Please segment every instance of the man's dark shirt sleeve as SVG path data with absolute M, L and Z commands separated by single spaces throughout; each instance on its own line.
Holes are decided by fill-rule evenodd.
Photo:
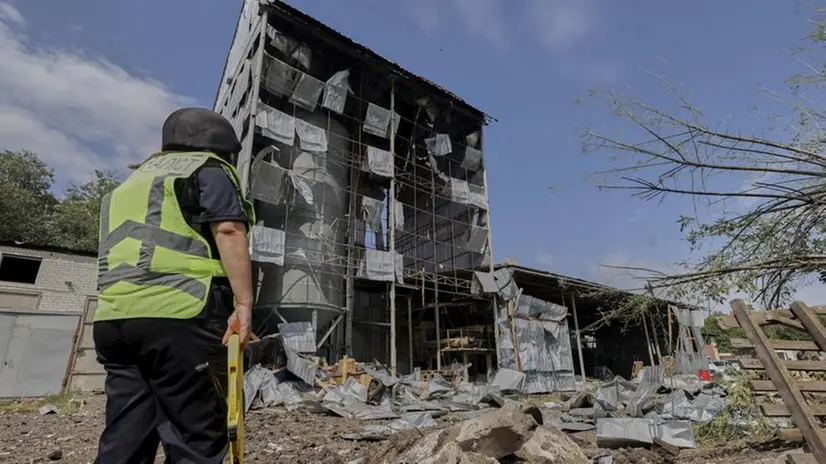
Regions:
M 247 223 L 248 219 L 241 202 L 240 194 L 228 174 L 223 168 L 215 166 L 206 166 L 199 171 L 197 175 L 198 193 L 198 213 L 194 220 L 196 224 L 206 225 L 217 222 L 234 221 Z

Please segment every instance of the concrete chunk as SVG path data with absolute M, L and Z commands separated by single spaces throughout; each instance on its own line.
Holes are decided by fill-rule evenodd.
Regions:
M 561 431 L 551 426 L 539 426 L 531 437 L 515 454 L 526 463 L 537 464 L 557 464 L 561 463 L 572 464 L 587 464 L 591 462 L 576 443 Z
M 481 454 L 499 459 L 514 453 L 528 440 L 532 432 L 537 426 L 537 422 L 522 410 L 523 406 L 519 403 L 509 401 L 501 409 L 492 411 L 454 426 L 459 430 L 456 436 L 456 443 L 461 447 L 463 451 Z

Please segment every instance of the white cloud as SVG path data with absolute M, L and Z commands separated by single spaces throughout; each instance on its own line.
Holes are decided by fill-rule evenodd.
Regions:
M 501 0 L 453 0 L 453 4 L 469 33 L 473 35 L 487 40 L 491 43 L 497 46 L 504 46 L 506 43 L 506 38 L 503 21 L 505 8 L 506 3 Z
M 130 162 L 144 158 L 160 146 L 160 127 L 164 119 L 175 108 L 193 103 L 191 99 L 175 94 L 159 82 L 132 74 L 103 58 L 95 58 L 53 47 L 33 46 L 19 28 L 22 15 L 19 20 L 4 18 L 0 23 L 0 61 L 4 64 L 0 79 L 0 149 L 27 149 L 37 152 L 57 173 L 59 181 L 83 182 L 94 169 L 122 169 Z
M 4 2 L 0 2 L 0 21 L 1 21 L 17 25 L 18 26 L 24 26 L 26 23 L 25 19 L 19 11 L 14 6 L 9 3 Z
M 638 290 L 644 288 L 645 284 L 643 277 L 649 273 L 640 269 L 666 273 L 675 272 L 672 267 L 663 263 L 647 259 L 634 257 L 626 252 L 617 252 L 607 256 L 598 264 L 588 270 L 589 274 L 587 278 L 591 279 L 606 285 L 625 290 Z
M 529 0 L 528 15 L 529 23 L 534 30 L 542 46 L 553 52 L 557 52 L 569 46 L 575 41 L 592 32 L 596 27 L 596 12 L 591 0 Z
M 405 5 L 413 18 L 428 36 L 435 34 L 448 14 L 454 14 L 470 35 L 484 39 L 496 47 L 505 47 L 509 41 L 507 19 L 511 11 L 516 11 L 516 17 L 528 24 L 529 34 L 536 38 L 541 46 L 552 52 L 557 52 L 567 48 L 579 39 L 592 32 L 596 27 L 596 9 L 591 0 L 404 0 Z M 596 72 L 614 75 L 616 71 L 611 69 L 595 71 Z
M 540 265 L 543 266 L 544 270 L 553 271 L 553 267 L 559 264 L 553 254 L 543 250 L 536 253 L 535 261 Z
M 428 36 L 433 35 L 439 28 L 446 14 L 454 14 L 459 20 L 469 35 L 483 39 L 500 48 L 506 44 L 506 37 L 503 20 L 503 14 L 507 3 L 502 0 L 405 0 L 405 5 L 413 18 Z
M 425 33 L 428 36 L 432 35 L 438 28 L 440 23 L 441 17 L 438 0 L 406 0 L 404 3 L 410 14 L 414 20 Z

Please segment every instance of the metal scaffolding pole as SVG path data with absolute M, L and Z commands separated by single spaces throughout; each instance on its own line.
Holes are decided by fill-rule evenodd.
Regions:
M 396 256 L 395 252 L 396 248 L 395 244 L 396 230 L 396 209 L 395 205 L 396 197 L 396 178 L 395 167 L 396 163 L 395 156 L 396 152 L 395 147 L 396 132 L 395 127 L 395 118 L 397 117 L 395 111 L 395 79 L 391 79 L 391 93 L 390 112 L 391 116 L 390 127 L 390 153 L 393 160 L 394 171 L 390 181 L 390 186 L 388 192 L 389 218 L 389 250 L 394 261 L 394 272 L 397 267 L 395 264 Z M 399 277 L 394 275 L 394 277 L 390 284 L 390 293 L 389 297 L 390 309 L 390 340 L 391 346 L 390 353 L 391 375 L 397 375 L 397 348 L 396 344 L 397 338 L 396 315 L 396 282 Z
M 413 296 L 408 294 L 407 301 L 407 313 L 408 335 L 408 356 L 409 360 L 408 373 L 412 373 L 414 364 L 413 337 L 413 323 L 412 314 Z

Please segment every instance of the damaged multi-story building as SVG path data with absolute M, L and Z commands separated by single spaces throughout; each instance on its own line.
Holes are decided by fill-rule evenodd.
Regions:
M 257 280 L 257 324 L 262 332 L 300 333 L 302 348 L 335 360 L 346 353 L 358 359 L 376 359 L 403 373 L 416 366 L 438 369 L 449 360 L 430 347 L 446 329 L 434 315 L 451 307 L 450 317 L 469 326 L 493 319 L 489 298 L 484 315 L 477 314 L 471 278 L 459 270 L 484 268 L 492 272 L 490 224 L 482 131 L 489 119 L 484 113 L 439 86 L 413 74 L 284 3 L 246 1 L 226 65 L 215 108 L 232 121 L 244 146 L 237 163 L 247 194 L 255 201 L 258 218 L 251 245 Z M 495 345 L 479 348 L 483 367 Z
M 545 391 L 574 389 L 574 357 L 571 340 L 576 339 L 578 370 L 585 369 L 579 327 L 572 338 L 568 325 L 573 294 L 598 285 L 588 283 L 564 287 L 536 296 L 515 283 L 514 274 L 527 275 L 528 269 L 494 265 L 483 130 L 492 118 L 442 87 L 414 74 L 281 1 L 246 0 L 242 9 L 214 108 L 232 121 L 244 146 L 236 162 L 247 194 L 254 200 L 258 216 L 251 243 L 257 286 L 255 329 L 264 334 L 280 332 L 293 348 L 334 361 L 345 355 L 386 364 L 393 372 L 408 373 L 417 368 L 436 371 L 459 362 L 473 375 L 485 375 L 502 366 L 525 372 L 526 391 Z M 651 346 L 628 347 L 621 365 L 628 366 Z M 556 282 L 560 276 L 545 274 L 545 280 Z M 588 364 L 618 364 L 591 359 Z

